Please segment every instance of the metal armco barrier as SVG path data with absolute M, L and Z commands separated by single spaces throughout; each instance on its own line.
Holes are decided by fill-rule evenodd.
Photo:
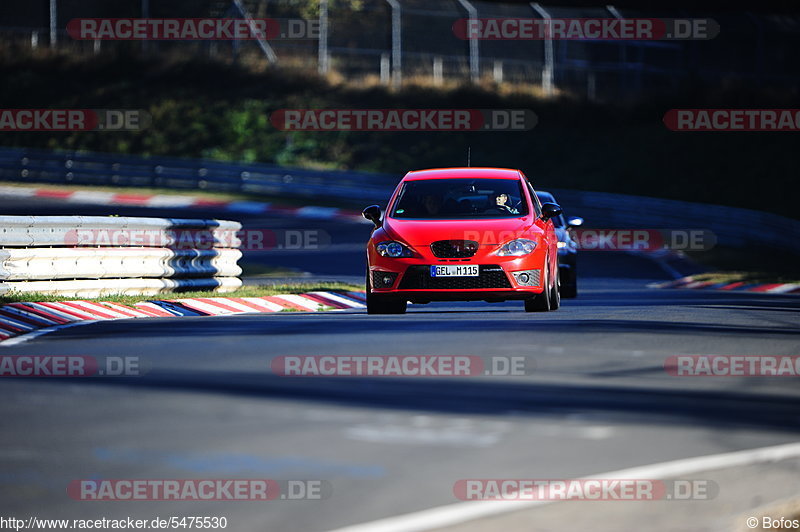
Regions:
M 769 213 L 747 209 L 655 198 L 596 192 L 551 189 L 553 193 L 568 215 L 578 215 L 586 218 L 588 226 L 595 228 L 675 229 L 680 230 L 701 229 L 713 232 L 717 240 L 716 245 L 725 247 L 771 249 L 800 254 L 800 221 Z
M 0 277 L 4 280 L 34 280 L 73 279 L 77 276 L 101 279 L 108 278 L 132 278 L 145 277 L 149 278 L 202 277 L 235 277 L 241 274 L 241 268 L 236 264 L 243 254 L 237 249 L 214 249 L 210 250 L 151 248 L 31 248 L 16 249 L 0 249 Z
M 248 192 L 288 197 L 319 198 L 337 198 L 384 205 L 401 177 L 382 174 L 304 170 L 260 164 L 241 164 L 197 159 L 151 158 L 123 155 L 63 152 L 17 148 L 0 148 L 0 179 L 23 183 L 45 183 L 123 186 L 139 186 Z M 774 249 L 800 254 L 800 221 L 769 213 L 740 208 L 620 194 L 558 189 L 551 189 L 568 214 L 585 216 L 590 227 L 601 228 L 689 229 L 705 229 L 714 233 L 720 246 Z M 542 188 L 535 175 L 528 175 L 536 188 Z
M 68 152 L 18 148 L 0 148 L 0 180 L 47 183 L 169 188 L 252 193 L 303 198 L 316 197 L 346 198 L 361 201 L 373 201 L 377 198 L 386 198 L 399 180 L 400 176 L 337 171 L 318 171 L 283 167 L 265 164 L 244 164 L 198 159 L 165 158 L 147 158 L 128 155 Z
M 0 216 L 0 294 L 13 291 L 90 297 L 117 294 L 139 295 L 154 294 L 176 290 L 211 289 L 219 291 L 231 291 L 241 286 L 239 276 L 242 270 L 236 263 L 242 256 L 238 234 L 242 226 L 238 222 L 215 220 L 75 216 Z
M 151 244 L 156 241 L 167 247 L 172 247 L 176 236 L 180 236 L 182 232 L 205 231 L 223 236 L 240 230 L 242 225 L 237 222 L 221 220 L 199 219 L 81 216 L 0 216 L 0 247 L 16 247 L 98 245 L 104 244 L 116 246 L 130 245 L 156 247 Z M 226 243 L 218 246 L 215 241 L 215 247 L 231 247 Z

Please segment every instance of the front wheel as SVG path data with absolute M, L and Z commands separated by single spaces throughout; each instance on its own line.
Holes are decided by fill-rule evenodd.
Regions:
M 544 271 L 544 289 L 542 293 L 524 301 L 525 311 L 528 312 L 544 312 L 552 310 L 552 297 L 553 291 L 549 281 L 548 267 L 546 261 Z
M 368 270 L 365 281 L 367 314 L 402 314 L 406 313 L 407 307 L 407 301 L 403 299 L 399 299 L 394 297 L 381 294 L 372 294 L 369 277 L 370 273 Z
M 553 283 L 552 291 L 550 299 L 550 310 L 556 310 L 560 307 L 561 293 L 560 272 L 558 268 L 556 268 L 556 277 Z

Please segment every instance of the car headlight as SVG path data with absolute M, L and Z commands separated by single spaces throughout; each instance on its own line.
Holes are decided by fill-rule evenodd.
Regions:
M 537 245 L 535 241 L 527 239 L 516 239 L 506 243 L 498 250 L 497 255 L 502 256 L 521 256 L 529 254 L 533 252 Z
M 381 256 L 394 258 L 407 257 L 412 257 L 413 253 L 407 246 L 395 241 L 386 241 L 376 244 L 376 250 Z

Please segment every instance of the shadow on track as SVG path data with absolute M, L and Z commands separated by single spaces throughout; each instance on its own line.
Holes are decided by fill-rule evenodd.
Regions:
M 565 384 L 520 384 L 472 379 L 455 381 L 451 379 L 282 377 L 273 375 L 236 372 L 179 372 L 155 371 L 145 376 L 109 379 L 83 380 L 81 384 L 118 385 L 173 391 L 186 391 L 344 404 L 352 406 L 484 415 L 562 415 L 589 412 L 604 416 L 622 415 L 641 422 L 642 416 L 650 423 L 769 428 L 800 433 L 800 398 L 747 393 L 708 391 L 675 391 L 628 387 L 602 387 Z M 74 384 L 74 379 L 60 379 L 65 384 Z
M 656 321 L 650 320 L 567 318 L 557 312 L 540 315 L 526 315 L 521 312 L 498 310 L 496 319 L 488 319 L 486 313 L 469 309 L 463 311 L 449 310 L 413 313 L 402 316 L 367 316 L 364 312 L 323 314 L 283 313 L 279 315 L 235 315 L 217 319 L 205 317 L 186 317 L 178 319 L 125 320 L 98 322 L 82 327 L 67 328 L 58 332 L 59 340 L 101 339 L 106 336 L 136 340 L 143 337 L 168 337 L 173 344 L 181 338 L 248 337 L 262 337 L 267 343 L 272 335 L 342 335 L 369 333 L 408 334 L 431 332 L 498 333 L 573 333 L 579 329 L 582 334 L 592 332 L 608 334 L 619 333 L 651 333 L 684 335 L 688 332 L 703 334 L 732 334 L 789 337 L 800 335 L 800 328 Z M 447 320 L 432 320 L 429 314 L 447 315 Z M 516 319 L 502 319 L 506 313 L 514 313 Z M 480 314 L 481 320 L 472 319 L 469 314 Z

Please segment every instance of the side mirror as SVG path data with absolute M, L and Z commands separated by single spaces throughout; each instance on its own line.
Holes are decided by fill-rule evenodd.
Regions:
M 560 215 L 563 212 L 560 206 L 554 203 L 544 203 L 542 206 L 542 219 L 548 220 L 555 217 Z
M 377 205 L 372 205 L 365 208 L 362 212 L 362 216 L 366 219 L 370 221 L 374 224 L 376 228 L 381 227 L 382 223 L 380 219 L 381 215 L 381 208 Z
M 569 217 L 567 221 L 567 225 L 571 228 L 576 228 L 582 226 L 584 222 L 584 219 L 580 217 L 576 217 L 572 216 L 574 217 Z

